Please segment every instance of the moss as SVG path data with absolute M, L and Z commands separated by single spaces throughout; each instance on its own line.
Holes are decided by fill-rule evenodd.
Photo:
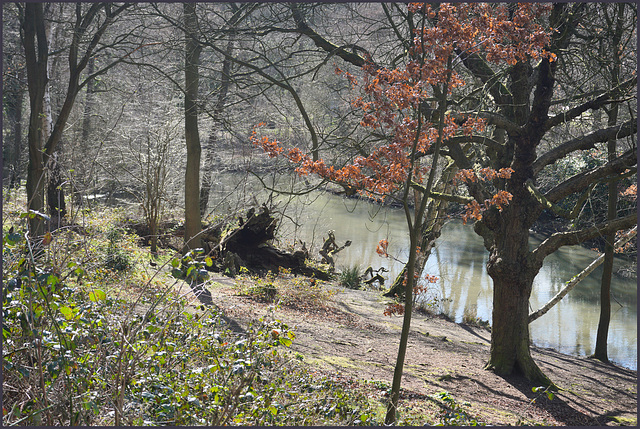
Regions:
M 363 361 L 356 360 L 346 357 L 339 356 L 335 356 L 323 355 L 325 356 L 313 357 L 305 357 L 305 361 L 309 363 L 321 366 L 344 367 L 342 368 L 360 369 L 364 365 L 372 365 L 372 363 Z
M 618 416 L 610 416 L 609 418 L 621 426 L 637 426 L 637 417 L 635 418 L 624 417 Z

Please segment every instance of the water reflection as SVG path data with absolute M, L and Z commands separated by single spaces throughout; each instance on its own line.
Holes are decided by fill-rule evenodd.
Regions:
M 284 219 L 279 233 L 285 243 L 292 243 L 299 239 L 317 251 L 328 230 L 333 230 L 339 245 L 351 239 L 353 244 L 339 253 L 335 263 L 339 269 L 357 265 L 364 269 L 369 266 L 387 268 L 389 281 L 394 279 L 408 257 L 408 241 L 405 216 L 402 210 L 381 207 L 361 201 L 316 192 L 290 201 L 278 196 L 281 204 L 288 203 L 287 212 L 298 219 L 298 226 Z M 442 309 L 459 323 L 466 309 L 474 310 L 477 317 L 490 321 L 492 306 L 492 282 L 486 271 L 487 254 L 480 237 L 474 233 L 471 226 L 458 221 L 451 221 L 446 224 L 424 271 L 441 279 L 430 287 L 429 295 L 441 299 Z M 593 352 L 599 316 L 599 292 L 602 267 L 599 267 L 570 292 L 564 299 L 543 316 L 531 324 L 531 338 L 535 345 L 552 348 L 562 352 L 579 355 L 587 355 Z M 609 356 L 613 361 L 633 369 L 637 369 L 637 285 L 635 280 L 615 276 L 612 283 L 612 313 L 609 336 Z M 546 258 L 545 263 L 535 280 L 530 306 L 532 311 L 537 310 L 558 292 L 568 280 L 589 264 L 598 254 L 579 246 L 566 247 Z M 389 240 L 389 253 L 393 258 L 381 258 L 374 252 L 380 239 Z M 532 247 L 540 243 L 541 237 L 531 236 Z

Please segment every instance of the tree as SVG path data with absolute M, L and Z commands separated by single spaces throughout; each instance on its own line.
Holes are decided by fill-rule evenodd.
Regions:
M 201 224 L 199 198 L 200 174 L 200 161 L 201 149 L 198 125 L 198 93 L 199 75 L 198 68 L 201 46 L 193 35 L 198 27 L 195 3 L 184 3 L 184 25 L 186 30 L 185 35 L 185 92 L 184 96 L 185 116 L 185 138 L 187 150 L 187 161 L 185 175 L 185 233 L 184 237 L 185 247 L 184 251 L 201 247 L 201 240 L 197 237 L 201 230 Z
M 400 191 L 400 200 L 405 212 L 410 240 L 409 259 L 406 267 L 404 317 L 390 400 L 385 423 L 394 424 L 412 311 L 412 293 L 415 286 L 417 250 L 420 240 L 427 201 L 437 195 L 433 188 L 441 147 L 448 142 L 463 140 L 485 129 L 484 121 L 469 117 L 459 120 L 447 110 L 453 102 L 450 97 L 451 91 L 465 83 L 454 70 L 463 55 L 481 51 L 489 55 L 491 62 L 499 64 L 503 62 L 514 63 L 528 56 L 540 58 L 551 56 L 542 49 L 547 39 L 543 30 L 529 19 L 523 23 L 525 28 L 514 28 L 504 24 L 504 16 L 491 10 L 485 5 L 476 5 L 459 8 L 444 5 L 439 8 L 437 24 L 429 28 L 428 19 L 436 17 L 436 12 L 428 6 L 411 4 L 408 10 L 423 14 L 421 25 L 415 31 L 416 36 L 409 50 L 409 61 L 404 69 L 387 69 L 369 62 L 364 67 L 365 74 L 363 86 L 367 99 L 359 98 L 352 103 L 363 112 L 362 125 L 379 134 L 388 133 L 390 142 L 372 151 L 370 155 L 356 157 L 351 164 L 340 168 L 326 165 L 323 160 L 315 160 L 296 148 L 285 151 L 278 142 L 254 134 L 253 141 L 272 156 L 282 155 L 298 165 L 297 172 L 301 174 L 313 173 L 369 196 L 396 198 L 394 191 Z M 509 205 L 510 194 L 499 190 L 492 198 L 485 201 L 485 209 L 502 213 Z M 484 169 L 483 173 L 494 180 L 508 180 L 514 171 L 511 167 L 498 170 Z M 410 193 L 413 189 L 419 192 L 418 204 L 413 212 L 409 206 Z M 426 168 L 417 161 L 429 153 L 433 156 L 430 167 Z M 519 39 L 523 30 L 532 35 L 522 44 Z M 539 11 L 521 6 L 523 14 L 534 14 Z M 386 243 L 381 242 L 377 252 L 386 255 Z M 354 86 L 357 80 L 352 74 L 344 73 Z M 425 109 L 427 101 L 436 104 L 436 109 Z M 504 47 L 504 40 L 511 42 Z
M 82 71 L 86 68 L 88 61 L 95 52 L 106 31 L 118 16 L 132 5 L 127 3 L 117 6 L 107 3 L 95 3 L 85 6 L 79 3 L 75 5 L 74 17 L 70 22 L 71 40 L 68 46 L 68 86 L 64 95 L 64 99 L 49 135 L 45 135 L 41 122 L 42 118 L 50 115 L 45 115 L 44 106 L 44 99 L 49 77 L 47 70 L 49 55 L 49 46 L 46 29 L 46 22 L 43 4 L 27 3 L 19 6 L 21 26 L 21 37 L 25 55 L 28 89 L 30 100 L 30 113 L 28 137 L 29 155 L 29 163 L 27 179 L 27 196 L 29 209 L 40 214 L 30 218 L 29 227 L 31 236 L 40 236 L 44 231 L 44 219 L 41 214 L 44 208 L 45 168 L 58 146 L 78 92 L 91 79 L 105 72 L 119 62 L 118 58 L 84 80 L 80 80 Z
M 486 125 L 485 131 L 453 136 L 444 140 L 442 152 L 453 159 L 459 171 L 457 175 L 459 182 L 464 183 L 469 195 L 455 197 L 425 193 L 429 196 L 465 201 L 468 209 L 464 219 L 474 221 L 474 229 L 483 239 L 489 254 L 487 270 L 493 280 L 494 290 L 491 352 L 487 368 L 501 374 L 522 373 L 534 383 L 552 384 L 532 360 L 529 348 L 528 305 L 534 279 L 541 267 L 545 257 L 565 245 L 577 244 L 600 235 L 631 227 L 635 222 L 635 214 L 602 221 L 593 226 L 551 236 L 535 249 L 529 250 L 529 229 L 545 209 L 569 216 L 579 213 L 586 197 L 577 198 L 575 209 L 563 212 L 556 204 L 567 198 L 582 194 L 596 182 L 621 178 L 636 162 L 635 146 L 631 146 L 611 160 L 594 166 L 562 181 L 543 193 L 534 184 L 545 167 L 613 138 L 620 140 L 636 133 L 635 119 L 629 118 L 590 133 L 574 126 L 578 136 L 558 143 L 558 130 L 576 123 L 584 112 L 601 109 L 616 99 L 634 95 L 635 77 L 603 89 L 569 94 L 556 88 L 556 78 L 567 72 L 567 50 L 579 24 L 589 19 L 582 4 L 553 5 L 547 25 L 554 30 L 549 37 L 534 20 L 544 23 L 543 14 L 547 6 L 531 4 L 491 5 L 441 4 L 438 8 L 411 6 L 409 12 L 425 17 L 428 24 L 412 28 L 427 41 L 429 37 L 442 37 L 436 42 L 441 52 L 451 48 L 451 35 L 456 33 L 454 81 L 459 82 L 448 106 L 447 123 L 461 125 L 471 118 L 477 118 Z M 350 54 L 336 46 L 325 48 L 323 39 L 311 30 L 303 28 L 304 33 L 315 39 L 317 44 L 350 62 Z M 303 158 L 303 168 L 323 174 L 336 174 L 330 167 L 306 163 Z M 364 121 L 384 120 L 376 116 L 377 107 L 370 110 Z M 475 84 L 465 90 L 461 84 L 462 76 Z M 507 43 L 490 43 L 495 37 L 506 37 Z M 289 159 L 295 159 L 300 155 L 292 152 Z M 478 36 L 473 43 L 469 39 L 469 35 Z M 389 82 L 387 76 L 379 81 Z
M 601 307 L 595 347 L 593 357 L 608 363 L 607 343 L 608 333 L 611 316 L 611 310 L 610 305 L 611 283 L 613 272 L 613 262 L 615 233 L 612 231 L 605 236 L 604 265 L 601 282 L 601 295 L 600 300 Z M 611 64 L 609 68 L 611 81 L 617 84 L 621 83 L 621 57 L 625 51 L 621 47 L 625 22 L 625 4 L 619 3 L 615 9 L 615 24 L 612 22 L 614 18 L 609 16 L 609 11 L 607 6 L 602 4 L 602 12 L 608 24 L 605 36 L 611 36 Z M 611 180 L 608 185 L 607 220 L 612 221 L 617 217 L 617 197 L 618 191 L 616 181 Z M 618 120 L 620 103 L 614 101 L 609 108 L 605 110 L 608 118 L 607 126 L 615 126 Z M 614 162 L 617 156 L 617 138 L 613 137 L 607 141 L 607 158 L 609 162 Z M 608 34 L 610 30 L 614 34 Z
M 13 187 L 19 183 L 22 172 L 20 160 L 23 149 L 23 129 L 22 125 L 23 105 L 26 91 L 24 59 L 19 38 L 18 9 L 12 4 L 8 3 L 3 5 L 3 111 L 4 115 L 3 154 L 3 179 L 9 178 L 9 186 Z
M 635 222 L 635 214 L 600 223 L 577 231 L 554 234 L 533 250 L 529 250 L 528 230 L 545 209 L 573 194 L 581 192 L 597 181 L 615 178 L 636 163 L 635 148 L 628 150 L 611 161 L 580 173 L 556 185 L 544 195 L 537 192 L 534 183 L 543 168 L 578 150 L 583 150 L 613 138 L 621 139 L 636 132 L 635 121 L 628 121 L 554 145 L 545 152 L 539 153 L 545 138 L 552 138 L 552 130 L 556 127 L 568 124 L 589 109 L 598 109 L 630 90 L 630 87 L 616 86 L 597 98 L 582 97 L 579 105 L 565 111 L 551 108 L 555 90 L 555 81 L 559 65 L 566 61 L 563 55 L 580 21 L 588 18 L 581 14 L 582 5 L 553 5 L 550 17 L 550 26 L 555 29 L 548 48 L 553 55 L 542 59 L 534 66 L 528 58 L 522 58 L 502 73 L 510 86 L 503 85 L 496 72 L 486 66 L 485 59 L 477 55 L 463 55 L 465 66 L 475 77 L 485 83 L 497 112 L 486 116 L 488 123 L 504 130 L 506 135 L 505 143 L 487 142 L 486 150 L 491 156 L 491 164 L 494 169 L 508 167 L 515 172 L 505 181 L 493 180 L 493 186 L 511 195 L 511 202 L 502 210 L 488 209 L 481 213 L 481 204 L 486 198 L 486 190 L 476 181 L 471 162 L 458 143 L 450 142 L 447 147 L 464 174 L 472 174 L 466 182 L 469 193 L 474 199 L 469 206 L 475 219 L 474 230 L 481 235 L 490 254 L 486 270 L 492 278 L 494 290 L 491 347 L 490 360 L 486 366 L 500 374 L 509 374 L 519 369 L 533 383 L 551 384 L 532 359 L 529 351 L 528 304 L 534 279 L 542 266 L 545 257 L 565 245 L 578 244 L 588 239 L 632 226 Z M 525 18 L 519 11 L 512 11 L 514 25 Z M 578 202 L 578 209 L 584 200 Z

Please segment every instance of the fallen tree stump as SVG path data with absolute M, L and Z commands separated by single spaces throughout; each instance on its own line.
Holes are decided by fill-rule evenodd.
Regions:
M 240 217 L 238 227 L 232 230 L 221 239 L 217 252 L 217 260 L 221 260 L 222 264 L 218 268 L 222 271 L 234 275 L 238 273 L 241 265 L 259 274 L 265 274 L 269 271 L 278 272 L 280 267 L 291 270 L 292 273 L 313 277 L 323 280 L 329 280 L 329 273 L 313 267 L 307 266 L 305 262 L 308 256 L 306 250 L 297 250 L 292 253 L 286 252 L 275 247 L 268 242 L 275 238 L 275 231 L 278 221 L 272 217 L 267 207 L 263 205 L 257 215 L 254 207 L 247 212 L 246 218 Z

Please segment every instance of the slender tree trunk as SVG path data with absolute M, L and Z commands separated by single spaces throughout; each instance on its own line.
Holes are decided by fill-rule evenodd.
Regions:
M 201 148 L 198 127 L 198 108 L 197 104 L 199 77 L 199 61 L 201 46 L 192 36 L 189 32 L 195 32 L 198 26 L 195 8 L 196 3 L 184 3 L 184 15 L 186 32 L 185 53 L 185 136 L 187 150 L 187 159 L 185 177 L 185 233 L 184 238 L 185 246 L 182 252 L 201 247 L 201 240 L 195 236 L 201 232 L 201 223 L 199 197 Z
M 611 316 L 611 283 L 613 271 L 615 233 L 605 235 L 605 248 L 603 270 L 600 295 L 600 315 L 596 338 L 596 344 L 593 357 L 604 362 L 609 362 L 607 348 L 608 334 Z M 613 54 L 613 64 L 611 70 L 612 82 L 620 82 L 620 57 L 617 48 L 622 37 L 625 4 L 617 4 L 618 13 L 615 32 L 611 45 L 615 47 Z M 608 207 L 607 216 L 608 220 L 616 219 L 617 193 L 616 181 L 610 181 L 608 185 Z M 619 104 L 615 102 L 608 112 L 608 126 L 617 124 Z M 612 138 L 607 144 L 609 161 L 616 160 L 616 139 Z
M 28 137 L 29 159 L 26 188 L 27 192 L 28 209 L 43 213 L 44 209 L 44 190 L 43 137 L 42 120 L 45 90 L 48 79 L 47 72 L 48 46 L 44 22 L 43 5 L 36 3 L 26 3 L 24 7 L 24 17 L 21 23 L 23 34 L 22 38 L 25 54 L 28 88 L 30 103 L 30 111 Z M 44 233 L 44 219 L 38 215 L 29 219 L 30 236 L 38 236 Z
M 565 287 L 555 295 L 555 296 L 539 309 L 529 315 L 529 323 L 537 319 L 546 313 L 565 296 L 578 284 L 592 272 L 596 268 L 604 262 L 605 256 L 606 255 L 602 254 L 588 265 L 587 267 L 569 281 L 567 282 Z M 624 245 L 634 237 L 636 236 L 637 232 L 637 226 L 636 226 L 617 241 L 614 245 L 614 249 Z
M 438 136 L 434 145 L 430 171 L 425 188 L 425 194 L 422 199 L 419 206 L 415 207 L 413 219 L 408 204 L 408 199 L 413 172 L 416 165 L 416 149 L 422 126 L 422 116 L 418 112 L 418 123 L 411 153 L 411 169 L 408 173 L 402 201 L 409 231 L 410 239 L 409 259 L 406 269 L 406 281 L 404 315 L 400 341 L 390 396 L 385 419 L 385 425 L 395 424 L 401 383 L 412 314 L 413 296 L 413 289 L 416 283 L 416 262 L 418 255 L 417 247 L 421 238 L 425 213 L 429 199 L 427 195 L 433 191 L 435 174 L 439 159 L 439 153 L 443 138 L 444 120 L 447 103 L 448 88 L 451 77 L 451 69 L 452 57 L 449 55 L 447 63 L 448 70 L 446 79 L 442 86 L 442 94 L 438 102 L 439 117 L 438 126 Z
M 4 106 L 8 121 L 7 129 L 10 125 L 12 132 L 5 141 L 12 142 L 8 158 L 9 167 L 10 187 L 12 188 L 19 182 L 20 170 L 19 162 L 20 158 L 22 137 L 22 114 L 23 112 L 22 105 L 24 94 L 24 89 L 22 85 L 24 78 L 24 67 L 19 67 L 16 74 L 9 79 L 5 79 L 4 100 Z M 12 59 L 7 60 L 12 62 Z
M 445 215 L 448 202 L 443 200 L 431 199 L 428 203 L 427 213 L 422 228 L 421 236 L 419 244 L 420 250 L 417 257 L 415 270 L 419 273 L 422 273 L 430 255 L 432 249 L 440 235 L 446 219 Z M 436 191 L 448 194 L 454 188 L 452 179 L 457 170 L 455 163 L 451 162 L 443 171 L 439 181 L 436 185 Z M 404 293 L 404 280 L 407 270 L 408 262 L 403 268 L 394 281 L 388 292 L 383 295 L 387 297 L 403 297 Z
M 85 96 L 84 107 L 79 148 L 79 152 L 81 159 L 75 165 L 76 174 L 75 175 L 76 179 L 73 192 L 75 204 L 79 205 L 82 204 L 82 198 L 90 181 L 89 173 L 90 169 L 86 162 L 83 162 L 86 156 L 89 152 L 89 138 L 91 133 L 92 117 L 95 106 L 95 98 L 94 94 L 96 84 L 94 80 L 87 83 Z M 91 57 L 87 64 L 86 75 L 89 76 L 94 73 L 95 67 L 95 57 Z
M 411 250 L 406 270 L 407 275 L 406 279 L 405 298 L 405 305 L 401 335 L 392 385 L 390 398 L 385 419 L 385 424 L 390 425 L 396 423 L 396 418 L 397 406 L 399 398 L 401 381 L 406 353 L 412 313 L 413 298 L 412 293 L 415 282 L 414 275 L 416 258 L 417 254 L 416 250 Z M 415 228 L 410 233 L 410 243 L 411 249 L 415 249 L 418 243 L 419 229 Z
M 12 187 L 20 183 L 20 177 L 21 173 L 20 164 L 20 160 L 22 149 L 22 123 L 23 105 L 22 105 L 24 93 L 21 83 L 24 79 L 24 68 L 19 68 L 18 77 L 20 88 L 16 98 L 15 114 L 13 127 L 14 133 L 14 151 L 12 163 L 13 164 L 11 182 Z

